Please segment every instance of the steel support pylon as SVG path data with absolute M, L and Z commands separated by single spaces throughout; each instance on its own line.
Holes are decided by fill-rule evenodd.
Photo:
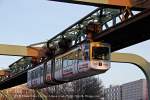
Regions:
M 39 95 L 42 100 L 48 100 L 47 96 L 43 93 L 42 94 L 41 90 L 35 90 L 35 92 Z
M 7 91 L 3 90 L 1 92 L 0 90 L 0 94 L 1 94 L 8 100 L 13 100 L 13 97 L 9 94 L 5 92 Z
M 142 70 L 146 77 L 147 83 L 148 93 L 148 97 L 149 99 L 147 100 L 150 100 L 150 64 L 147 60 L 142 57 L 135 54 L 125 53 L 112 53 L 111 56 L 111 60 L 112 62 L 127 63 L 134 64 L 135 65 Z

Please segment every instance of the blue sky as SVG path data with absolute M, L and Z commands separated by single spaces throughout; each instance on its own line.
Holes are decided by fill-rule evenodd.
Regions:
M 79 5 L 63 3 L 54 2 L 46 0 L 0 0 L 0 44 L 9 44 L 24 45 L 28 45 L 30 44 L 48 40 L 49 39 L 65 29 L 66 28 L 93 10 L 96 9 L 95 7 Z M 134 65 L 113 63 L 111 69 L 105 73 L 101 75 L 100 76 L 100 77 L 103 81 L 104 85 L 114 84 L 120 84 L 134 80 L 136 80 L 144 77 L 143 73 L 136 67 Z M 148 60 L 150 60 L 149 52 L 150 48 L 150 41 L 145 41 L 147 42 L 142 43 L 126 48 L 122 50 L 119 50 L 119 52 L 126 52 L 138 54 L 144 57 Z M 0 56 L 0 67 L 3 68 L 8 68 L 8 64 L 9 65 L 21 57 Z

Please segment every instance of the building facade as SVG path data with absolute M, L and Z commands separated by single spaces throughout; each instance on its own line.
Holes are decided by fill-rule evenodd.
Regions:
M 105 89 L 104 91 L 105 99 L 103 100 L 121 100 L 121 88 L 118 84 L 117 86 L 110 86 L 110 87 Z
M 108 89 L 107 87 L 104 91 L 105 95 L 104 99 L 105 98 L 104 100 L 148 100 L 148 96 L 147 83 L 146 79 L 141 79 L 139 80 L 138 80 L 131 82 L 123 84 L 119 86 L 110 86 Z
M 148 98 L 147 89 L 146 80 L 145 79 L 141 79 L 136 81 L 131 82 L 121 85 L 122 93 L 122 100 L 148 100 L 147 96 Z

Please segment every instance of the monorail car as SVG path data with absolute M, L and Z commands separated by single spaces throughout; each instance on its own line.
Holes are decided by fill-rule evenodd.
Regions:
M 28 80 L 27 84 L 29 88 L 39 88 L 44 87 L 50 85 L 60 84 L 64 82 L 67 82 L 82 78 L 98 74 L 103 73 L 109 69 L 110 67 L 110 45 L 104 43 L 96 42 L 83 42 L 83 43 L 74 48 L 69 51 L 65 52 L 64 54 L 58 55 L 54 58 L 48 61 L 46 61 L 33 69 L 29 70 L 28 73 Z
M 110 68 L 110 46 L 107 44 L 103 44 L 99 42 L 92 42 L 90 43 L 84 43 L 80 45 L 74 49 L 56 57 L 55 58 L 55 71 L 54 78 L 59 81 L 70 81 L 85 77 L 93 75 L 102 73 L 106 71 Z

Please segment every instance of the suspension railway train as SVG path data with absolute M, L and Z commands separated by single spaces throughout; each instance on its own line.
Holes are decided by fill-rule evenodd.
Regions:
M 59 55 L 54 58 L 48 60 L 38 65 L 34 68 L 30 70 L 28 70 L 27 75 L 27 86 L 30 88 L 43 88 L 47 86 L 55 85 L 74 80 L 81 78 L 98 74 L 103 73 L 109 69 L 110 67 L 110 46 L 107 44 L 102 43 L 98 42 L 85 42 L 81 44 L 63 54 Z

